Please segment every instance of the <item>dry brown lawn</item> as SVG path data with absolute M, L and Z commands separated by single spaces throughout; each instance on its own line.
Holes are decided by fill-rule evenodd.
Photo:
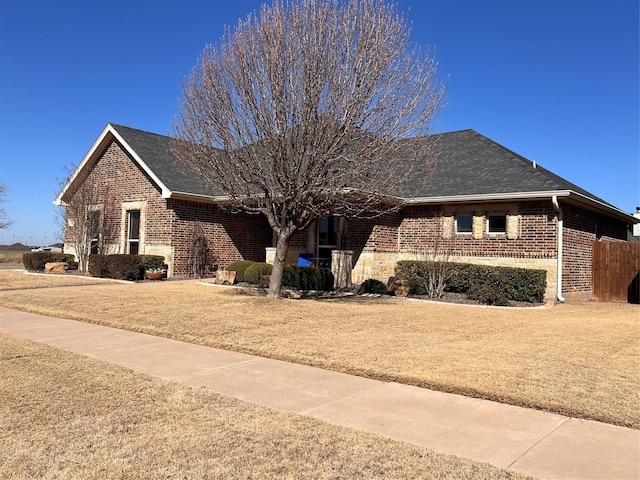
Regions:
M 86 321 L 212 346 L 297 362 L 384 380 L 395 381 L 617 424 L 640 429 L 640 306 L 606 303 L 563 304 L 550 308 L 487 308 L 395 299 L 303 300 L 270 300 L 260 296 L 188 282 L 169 281 L 128 285 L 0 292 L 0 305 L 8 307 Z
M 6 335 L 0 334 L 0 477 L 6 479 L 46 479 L 71 478 L 94 479 L 236 478 L 321 479 L 416 479 L 420 478 L 491 479 L 524 479 L 530 477 L 452 456 L 438 454 L 424 448 L 290 414 L 284 414 L 238 400 L 156 379 L 105 363 Z
M 11 290 L 46 288 L 52 288 L 70 286 L 109 284 L 120 283 L 111 280 L 87 277 L 76 275 L 37 274 L 26 272 L 22 270 L 4 270 L 0 272 L 0 291 Z

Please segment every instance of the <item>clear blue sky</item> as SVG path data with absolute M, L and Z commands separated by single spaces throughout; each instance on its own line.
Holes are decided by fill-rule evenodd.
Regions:
M 439 132 L 472 128 L 631 213 L 640 202 L 639 142 L 639 1 L 631 0 L 399 0 L 399 6 L 413 22 L 414 41 L 435 47 L 441 75 L 448 78 L 449 105 L 441 117 Z M 152 0 L 28 0 L 5 0 L 0 3 L 0 181 L 9 187 L 4 206 L 15 222 L 8 230 L 0 230 L 0 244 L 21 243 L 36 245 L 56 242 L 53 199 L 66 165 L 80 162 L 108 121 L 163 134 L 169 133 L 177 107 L 182 77 L 189 73 L 206 43 L 218 43 L 225 24 L 232 25 L 260 6 L 260 1 Z

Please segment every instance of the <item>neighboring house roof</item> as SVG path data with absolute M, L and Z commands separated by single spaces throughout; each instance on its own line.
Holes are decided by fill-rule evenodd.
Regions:
M 629 223 L 635 223 L 634 217 L 572 183 L 532 162 L 471 129 L 470 129 L 434 135 L 438 157 L 430 181 L 422 188 L 418 182 L 414 185 L 407 185 L 407 190 L 419 191 L 408 203 L 465 203 L 510 200 L 548 199 L 554 196 L 606 213 Z M 64 204 L 64 194 L 80 171 L 95 162 L 104 149 L 113 139 L 117 140 L 140 166 L 157 184 L 165 198 L 205 198 L 215 200 L 222 197 L 223 193 L 205 182 L 203 178 L 181 165 L 171 152 L 169 137 L 114 124 L 108 124 L 56 199 L 55 204 Z M 405 140 L 408 146 L 421 139 Z

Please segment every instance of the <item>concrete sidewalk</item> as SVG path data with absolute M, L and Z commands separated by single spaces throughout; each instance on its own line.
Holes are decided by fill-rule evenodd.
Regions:
M 546 478 L 570 479 L 640 479 L 640 431 L 597 422 L 576 419 L 554 414 L 393 383 L 386 383 L 311 367 L 200 346 L 158 337 L 73 321 L 30 314 L 0 307 L 0 332 L 48 344 L 58 348 L 116 364 L 144 373 L 263 405 L 279 411 L 299 413 L 339 425 L 346 426 L 421 445 L 442 453 L 452 454 Z

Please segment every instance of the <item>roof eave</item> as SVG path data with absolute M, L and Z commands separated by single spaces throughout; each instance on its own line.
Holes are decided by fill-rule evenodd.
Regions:
M 422 197 L 417 197 L 405 200 L 405 204 L 409 205 L 428 204 L 455 203 L 468 203 L 483 202 L 502 201 L 535 200 L 550 199 L 554 196 L 569 199 L 581 204 L 590 206 L 590 207 L 599 211 L 603 211 L 610 216 L 614 217 L 629 224 L 634 223 L 640 223 L 640 219 L 617 208 L 581 194 L 572 190 L 552 190 L 550 191 L 516 192 L 493 194 L 481 194 L 450 196 Z

